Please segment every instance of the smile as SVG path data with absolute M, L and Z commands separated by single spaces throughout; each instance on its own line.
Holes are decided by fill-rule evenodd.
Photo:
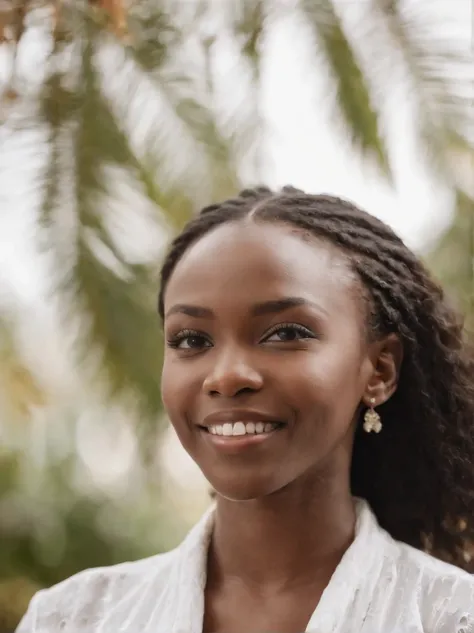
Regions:
M 233 423 L 216 424 L 208 426 L 207 430 L 210 434 L 229 437 L 239 437 L 249 435 L 257 435 L 268 434 L 282 426 L 281 423 L 268 422 L 266 423 L 261 421 L 257 422 L 248 422 L 238 421 Z
M 201 431 L 205 439 L 218 451 L 228 455 L 235 455 L 268 442 L 273 438 L 280 436 L 280 431 L 288 426 L 284 423 L 270 422 L 248 422 L 238 421 L 233 423 L 213 424 L 206 427 L 201 427 Z

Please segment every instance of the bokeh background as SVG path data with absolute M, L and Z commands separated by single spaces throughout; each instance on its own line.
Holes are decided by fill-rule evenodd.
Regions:
M 314 193 L 326 192 L 349 198 L 390 224 L 427 262 L 466 317 L 468 333 L 474 326 L 474 95 L 473 0 L 0 0 L 0 633 L 13 632 L 33 593 L 86 567 L 111 564 L 156 553 L 176 545 L 209 502 L 207 484 L 180 447 L 167 422 L 160 400 L 161 330 L 156 311 L 159 266 L 168 241 L 201 206 L 237 192 L 242 186 L 291 184 Z

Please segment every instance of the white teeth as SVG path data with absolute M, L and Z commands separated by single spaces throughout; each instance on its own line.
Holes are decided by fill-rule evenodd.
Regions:
M 233 434 L 233 424 L 229 423 L 227 423 L 223 425 L 223 435 L 226 436 L 232 436 Z
M 238 436 L 245 435 L 246 433 L 246 427 L 244 423 L 242 422 L 238 422 L 233 425 L 233 436 Z
M 227 436 L 227 437 L 234 436 L 240 436 L 258 434 L 268 433 L 274 430 L 278 427 L 277 423 L 250 422 L 246 423 L 240 421 L 235 423 L 226 423 L 222 425 L 219 424 L 210 426 L 208 428 L 209 433 L 216 435 Z

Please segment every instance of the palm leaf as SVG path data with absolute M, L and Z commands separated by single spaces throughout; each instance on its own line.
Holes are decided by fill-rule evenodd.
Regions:
M 120 119 L 128 120 L 137 102 L 146 98 L 156 106 L 151 108 L 141 135 L 151 140 L 142 145 L 140 152 L 154 157 L 157 185 L 162 191 L 182 189 L 193 199 L 197 208 L 218 198 L 234 194 L 239 185 L 229 140 L 216 125 L 216 117 L 212 107 L 212 95 L 206 82 L 206 67 L 200 64 L 192 65 L 183 54 L 188 39 L 194 38 L 196 46 L 205 58 L 205 41 L 197 36 L 196 22 L 204 11 L 200 3 L 191 6 L 191 15 L 179 20 L 179 15 L 166 13 L 162 5 L 146 0 L 130 12 L 130 29 L 133 36 L 133 44 L 125 49 L 125 61 L 121 62 L 122 72 L 117 69 L 120 78 L 117 93 L 121 95 Z M 130 134 L 133 139 L 133 128 Z
M 454 301 L 457 307 L 466 317 L 466 326 L 469 332 L 474 333 L 474 200 L 459 189 L 456 193 L 456 210 L 453 222 L 449 229 L 443 236 L 433 250 L 427 255 L 427 263 L 442 283 L 448 294 Z
M 45 388 L 31 369 L 23 356 L 17 337 L 14 324 L 11 318 L 0 314 L 0 427 L 4 426 L 5 430 L 19 420 L 26 420 L 29 416 L 32 408 L 47 406 L 48 396 Z
M 319 42 L 336 89 L 336 100 L 338 108 L 355 147 L 365 155 L 375 160 L 386 176 L 390 174 L 389 160 L 385 141 L 382 134 L 379 113 L 372 98 L 371 89 L 361 65 L 343 28 L 341 20 L 331 0 L 301 0 L 300 6 L 313 32 L 315 39 Z
M 105 197 L 112 194 L 111 187 L 104 172 L 105 165 L 114 164 L 129 170 L 136 168 L 137 160 L 124 133 L 120 128 L 100 91 L 99 78 L 95 68 L 93 41 L 88 40 L 83 53 L 81 105 L 74 137 L 75 174 L 78 227 L 77 259 L 65 288 L 75 285 L 77 296 L 84 307 L 84 313 L 90 316 L 89 342 L 101 348 L 107 361 L 108 376 L 114 391 L 132 387 L 142 395 L 146 413 L 150 416 L 156 415 L 161 407 L 157 383 L 161 356 L 159 331 L 152 300 L 152 296 L 145 269 L 131 266 L 124 261 L 104 227 L 104 213 Z M 92 249 L 87 236 L 91 232 L 108 248 L 126 273 L 122 275 L 101 262 Z
M 77 105 L 76 95 L 71 91 L 63 88 L 64 74 L 59 72 L 53 72 L 46 80 L 39 97 L 40 111 L 40 121 L 48 130 L 46 142 L 46 158 L 44 167 L 40 177 L 41 189 L 41 199 L 40 222 L 46 228 L 53 229 L 53 221 L 51 215 L 59 209 L 62 201 L 61 195 L 64 134 L 66 125 L 72 121 Z M 53 239 L 53 235 L 50 235 L 50 245 Z
M 152 150 L 148 150 L 137 165 L 137 176 L 143 189 L 144 194 L 155 204 L 160 211 L 160 215 L 173 234 L 179 233 L 188 221 L 189 221 L 196 209 L 195 201 L 181 188 L 166 182 L 160 183 L 156 175 L 165 170 L 160 160 L 155 155 Z
M 162 355 L 162 340 L 158 319 L 155 312 L 150 279 L 147 269 L 139 266 L 129 266 L 130 279 L 124 279 L 105 265 L 100 263 L 86 240 L 81 240 L 77 262 L 71 275 L 77 285 L 77 297 L 73 299 L 76 314 L 82 306 L 82 312 L 89 317 L 90 325 L 84 337 L 86 344 L 86 359 L 92 348 L 101 350 L 106 360 L 106 375 L 112 389 L 112 395 L 119 395 L 132 389 L 139 393 L 142 418 L 154 421 L 161 407 L 159 383 Z
M 164 68 L 161 72 L 153 74 L 153 97 L 157 106 L 156 113 L 149 121 L 147 136 L 154 141 L 145 143 L 144 151 L 154 156 L 156 163 L 160 168 L 155 176 L 159 185 L 163 190 L 180 188 L 194 199 L 196 209 L 218 198 L 234 194 L 239 185 L 228 142 L 218 130 L 211 110 L 200 102 L 198 96 L 194 94 L 192 79 L 183 74 L 176 74 L 172 71 Z M 130 88 L 121 94 L 136 94 L 140 91 L 135 82 L 138 78 L 134 75 Z M 132 103 L 124 101 L 121 108 L 124 112 L 133 108 Z
M 163 67 L 169 61 L 170 50 L 180 39 L 180 30 L 165 10 L 161 3 L 142 1 L 131 6 L 128 15 L 131 52 L 139 65 L 146 73 L 152 73 Z
M 246 181 L 260 184 L 264 178 L 264 141 L 269 125 L 263 113 L 262 102 L 263 79 L 262 74 L 263 45 L 266 32 L 272 16 L 273 8 L 264 0 L 245 0 L 238 2 L 224 3 L 226 31 L 232 34 L 239 56 L 235 61 L 232 86 L 228 84 L 233 93 L 233 98 L 226 107 L 223 126 L 231 142 L 232 151 L 238 165 L 244 165 L 248 175 Z M 215 62 L 220 54 L 220 32 L 216 31 L 204 41 L 207 58 L 206 70 L 211 94 L 215 92 L 213 71 Z M 216 9 L 209 8 L 210 12 Z
M 65 328 L 79 320 L 88 327 L 81 327 L 78 342 L 79 359 L 83 361 L 99 350 L 102 361 L 95 369 L 106 375 L 105 383 L 111 396 L 130 391 L 138 394 L 142 415 L 153 418 L 160 409 L 159 390 L 157 386 L 161 358 L 160 339 L 149 275 L 144 267 L 129 265 L 104 226 L 109 200 L 114 198 L 113 185 L 105 169 L 114 164 L 138 178 L 140 165 L 101 91 L 100 78 L 96 62 L 96 37 L 98 29 L 86 14 L 82 14 L 85 37 L 68 46 L 67 54 L 74 62 L 62 73 L 54 71 L 44 85 L 41 97 L 41 120 L 49 129 L 48 146 L 49 151 L 43 173 L 42 216 L 47 248 L 55 263 L 57 283 Z M 94 246 L 98 243 L 109 252 L 116 267 L 104 263 Z M 67 231 L 63 220 L 66 210 L 72 220 Z M 56 68 L 58 60 L 53 57 L 50 64 Z M 64 51 L 58 50 L 56 56 L 64 55 Z M 77 80 L 71 84 L 71 78 L 74 74 Z M 89 367 L 86 361 L 81 368 Z
M 267 9 L 264 0 L 245 0 L 238 5 L 238 17 L 234 32 L 239 41 L 243 55 L 248 59 L 252 67 L 254 75 L 258 77 L 260 73 L 261 40 L 265 26 Z
M 452 39 L 450 45 L 438 35 L 446 27 L 433 19 L 434 13 L 430 7 L 420 4 L 403 5 L 397 0 L 376 0 L 376 7 L 383 17 L 394 45 L 402 56 L 409 84 L 417 106 L 417 128 L 421 145 L 432 165 L 438 173 L 452 182 L 456 183 L 456 165 L 452 160 L 452 155 L 472 153 L 474 114 L 472 107 L 472 90 L 466 89 L 474 78 L 474 67 L 471 55 L 453 47 Z

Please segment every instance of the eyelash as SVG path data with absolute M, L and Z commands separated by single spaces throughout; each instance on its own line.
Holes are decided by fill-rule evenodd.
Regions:
M 274 326 L 266 333 L 265 338 L 269 338 L 273 334 L 279 331 L 286 330 L 293 330 L 298 332 L 302 335 L 301 339 L 316 338 L 314 334 L 307 328 L 299 324 L 293 323 L 281 323 Z
M 294 323 L 282 323 L 274 326 L 266 333 L 264 339 L 267 339 L 277 332 L 285 330 L 292 330 L 297 332 L 302 335 L 301 338 L 288 341 L 278 341 L 281 342 L 294 342 L 294 340 L 311 339 L 317 338 L 309 329 L 301 325 Z M 183 349 L 178 347 L 182 342 L 188 338 L 197 338 L 208 339 L 205 335 L 200 332 L 195 330 L 186 329 L 167 339 L 167 343 L 170 348 Z M 202 348 L 193 348 L 197 350 Z M 194 349 L 192 348 L 183 348 L 186 349 Z M 207 345 L 203 347 L 211 347 Z
M 167 339 L 167 345 L 172 348 L 179 348 L 180 343 L 188 338 L 193 338 L 193 337 L 205 339 L 205 335 L 195 330 L 185 329 Z

